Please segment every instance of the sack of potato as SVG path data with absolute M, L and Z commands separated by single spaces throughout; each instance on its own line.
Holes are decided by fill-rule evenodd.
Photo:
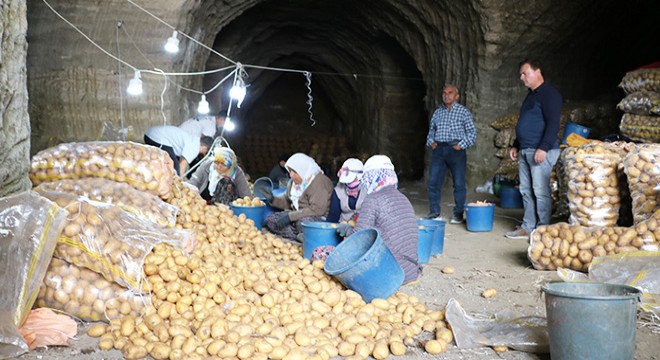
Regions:
M 178 209 L 174 206 L 164 202 L 156 196 L 148 193 L 139 191 L 127 184 L 114 181 L 102 178 L 86 178 L 82 179 L 72 179 L 41 183 L 35 189 L 51 190 L 60 192 L 64 192 L 86 197 L 91 200 L 98 201 L 115 205 L 142 218 L 150 220 L 162 226 L 174 227 L 176 223 L 176 216 Z
M 650 68 L 646 69 L 642 69 L 628 72 L 622 79 L 621 83 L 618 86 L 624 90 L 628 94 L 639 91 L 647 91 L 660 92 L 660 68 Z
M 155 147 L 129 142 L 86 142 L 61 144 L 57 146 L 40 151 L 31 160 L 30 178 L 33 184 L 37 185 L 41 183 L 66 179 L 77 179 L 91 177 L 105 178 L 119 182 L 127 183 L 138 190 L 148 192 L 166 199 L 170 197 L 174 170 L 172 162 L 167 153 Z
M 588 143 L 578 147 L 571 147 L 566 150 L 564 156 L 565 175 L 567 179 L 567 191 L 570 214 L 569 223 L 585 226 L 612 226 L 617 224 L 621 199 L 619 192 L 619 177 L 617 173 L 617 168 L 626 152 L 631 146 L 621 142 L 613 143 L 595 142 L 597 143 Z
M 635 146 L 635 150 L 629 153 L 623 160 L 623 169 L 628 179 L 628 185 L 632 199 L 632 209 L 634 221 L 637 224 L 647 219 L 660 208 L 660 144 L 639 144 Z
M 618 103 L 616 107 L 624 112 L 640 115 L 660 115 L 660 92 L 642 91 L 638 91 L 628 95 Z
M 519 115 L 518 114 L 514 114 L 512 115 L 508 115 L 500 117 L 495 120 L 490 124 L 494 129 L 498 130 L 502 130 L 508 128 L 514 128 L 518 120 Z
M 619 127 L 622 134 L 634 140 L 638 141 L 654 143 L 660 142 L 660 116 L 640 115 L 631 114 L 625 113 L 622 118 Z
M 495 143 L 496 147 L 503 148 L 507 148 L 513 145 L 515 138 L 515 128 L 508 128 L 500 130 L 496 135 L 495 138 Z
M 76 266 L 58 258 L 53 257 L 39 292 L 35 305 L 39 307 L 47 307 L 62 311 L 86 321 L 107 321 L 128 315 L 136 317 L 141 315 L 142 311 L 150 302 L 150 296 L 142 296 L 103 278 L 100 274 L 85 268 Z
M 194 238 L 189 232 L 175 229 L 163 228 L 150 221 L 143 220 L 132 214 L 114 205 L 97 202 L 76 195 L 46 190 L 39 190 L 41 195 L 55 202 L 69 213 L 64 229 L 58 241 L 54 255 L 78 266 L 85 267 L 101 274 L 107 280 L 116 282 L 135 291 L 141 291 L 142 270 L 143 260 L 155 245 L 161 242 L 167 242 L 183 248 Z
M 648 251 L 658 251 L 660 240 L 660 209 L 649 219 L 632 227 L 586 227 L 564 223 L 540 226 L 532 232 L 528 249 L 528 257 L 535 269 L 540 270 L 555 270 L 559 268 L 567 268 L 577 271 L 587 272 L 593 258 L 600 256 L 610 255 L 625 252 L 641 250 Z
M 518 161 L 511 160 L 510 158 L 506 157 L 500 161 L 499 165 L 494 174 L 508 175 L 513 178 L 517 177 L 519 173 L 519 168 Z

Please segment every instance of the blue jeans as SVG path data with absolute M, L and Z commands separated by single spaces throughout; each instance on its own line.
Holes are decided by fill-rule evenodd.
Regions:
M 454 194 L 455 206 L 453 210 L 453 215 L 462 217 L 466 200 L 466 150 L 455 150 L 452 146 L 446 145 L 439 145 L 433 151 L 430 165 L 429 178 L 427 189 L 429 197 L 430 209 L 431 213 L 441 213 L 441 199 L 442 189 L 448 169 L 452 174 Z
M 560 154 L 560 149 L 552 149 L 548 151 L 545 161 L 540 164 L 535 163 L 534 156 L 536 149 L 522 149 L 519 153 L 519 167 L 520 191 L 522 195 L 524 211 L 522 227 L 526 231 L 530 232 L 540 225 L 545 225 L 550 224 L 552 212 L 552 201 L 550 183 L 551 172 Z

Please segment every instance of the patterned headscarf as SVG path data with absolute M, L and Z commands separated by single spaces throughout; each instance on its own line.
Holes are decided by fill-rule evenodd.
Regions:
M 290 194 L 290 198 L 295 209 L 299 211 L 299 206 L 298 201 L 300 197 L 315 177 L 317 175 L 322 172 L 321 168 L 318 165 L 312 158 L 302 153 L 296 153 L 289 158 L 286 163 L 285 166 L 289 172 L 292 170 L 299 174 L 302 179 L 301 184 L 292 183 Z
M 222 173 L 219 172 L 222 177 L 228 177 L 233 180 L 236 175 L 237 164 L 237 159 L 235 153 L 229 148 L 223 147 L 214 150 L 214 164 L 213 166 L 216 171 L 215 167 L 215 163 L 218 162 L 223 163 L 228 169 L 226 172 Z
M 213 159 L 214 161 L 211 165 L 209 171 L 209 184 L 208 188 L 210 193 L 213 194 L 220 179 L 224 178 L 235 179 L 237 167 L 237 159 L 235 153 L 230 148 L 224 147 L 219 147 L 214 150 Z M 215 162 L 221 162 L 229 169 L 223 173 L 221 173 L 216 169 Z
M 365 162 L 365 170 L 361 182 L 361 188 L 366 190 L 366 194 L 370 194 L 376 192 L 387 186 L 398 186 L 398 178 L 394 169 L 394 167 L 389 157 L 382 155 L 374 155 Z

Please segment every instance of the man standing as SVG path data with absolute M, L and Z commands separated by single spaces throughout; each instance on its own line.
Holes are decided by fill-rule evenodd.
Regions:
M 432 155 L 429 174 L 428 189 L 430 208 L 430 213 L 424 218 L 431 219 L 439 217 L 441 212 L 441 194 L 447 170 L 451 172 L 453 181 L 455 205 L 450 223 L 459 224 L 463 222 L 464 205 L 466 200 L 466 149 L 475 144 L 476 140 L 476 130 L 471 113 L 468 109 L 457 102 L 460 96 L 456 87 L 452 85 L 446 85 L 443 89 L 442 98 L 443 104 L 433 113 L 427 137 L 426 143 L 432 150 Z
M 519 118 L 516 127 L 516 139 L 509 153 L 511 159 L 519 162 L 519 171 L 520 189 L 523 199 L 524 212 L 522 225 L 516 229 L 504 235 L 509 238 L 528 238 L 531 231 L 540 225 L 545 225 L 550 223 L 552 211 L 552 204 L 550 184 L 551 173 L 560 153 L 558 137 L 562 104 L 562 97 L 555 88 L 544 82 L 540 63 L 536 60 L 526 59 L 519 64 L 520 78 L 529 91 L 521 107 Z

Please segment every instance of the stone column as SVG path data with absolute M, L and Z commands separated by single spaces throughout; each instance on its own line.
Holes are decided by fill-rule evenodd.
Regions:
M 30 124 L 28 112 L 28 102 L 26 64 L 27 44 L 26 37 L 27 29 L 26 0 L 14 0 L 1 3 L 0 9 L 0 37 L 1 41 L 0 48 L 0 197 L 26 190 L 31 188 L 31 183 L 28 176 L 29 171 L 30 137 Z

